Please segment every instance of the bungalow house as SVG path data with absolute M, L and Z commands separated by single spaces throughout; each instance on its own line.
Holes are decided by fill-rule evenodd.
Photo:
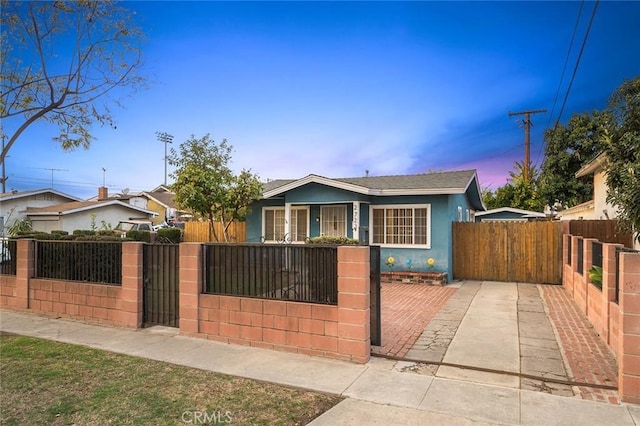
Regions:
M 48 232 L 55 230 L 63 230 L 70 233 L 78 229 L 89 229 L 93 226 L 99 229 L 104 225 L 108 228 L 115 227 L 121 220 L 144 219 L 150 220 L 156 213 L 119 200 L 105 199 L 106 200 L 77 201 L 37 208 L 29 207 L 23 212 L 32 222 L 32 228 L 37 231 Z
M 69 202 L 80 201 L 80 198 L 57 191 L 53 189 L 37 189 L 39 190 L 15 191 L 0 194 L 0 235 L 6 235 L 5 228 L 12 226 L 15 221 L 25 219 L 24 211 L 29 207 L 44 207 Z
M 306 238 L 322 236 L 348 237 L 358 239 L 361 243 L 381 246 L 381 271 L 400 270 L 446 272 L 448 278 L 452 278 L 452 222 L 472 221 L 475 212 L 484 210 L 476 170 L 392 176 L 374 176 L 332 179 L 312 174 L 297 180 L 276 180 L 265 183 L 262 199 L 252 204 L 246 220 L 247 241 L 272 243 L 285 242 L 294 244 L 304 243 Z
M 492 209 L 482 212 L 475 213 L 475 222 L 502 221 L 526 221 L 545 218 L 547 216 L 543 213 L 508 207 L 502 207 L 500 208 Z

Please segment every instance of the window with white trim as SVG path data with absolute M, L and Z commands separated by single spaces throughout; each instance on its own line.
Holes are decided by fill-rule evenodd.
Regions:
M 322 235 L 334 237 L 347 237 L 347 208 L 343 204 L 338 206 L 321 206 L 321 227 L 320 231 Z
M 376 206 L 371 208 L 372 226 L 372 244 L 400 246 L 417 246 L 430 247 L 430 205 L 426 204 L 424 205 L 399 205 L 379 207 Z
M 308 208 L 304 207 L 292 207 L 290 210 L 291 214 L 289 234 L 285 235 L 285 208 L 265 208 L 263 211 L 263 234 L 265 241 L 280 242 L 284 241 L 297 242 L 303 242 L 308 236 Z

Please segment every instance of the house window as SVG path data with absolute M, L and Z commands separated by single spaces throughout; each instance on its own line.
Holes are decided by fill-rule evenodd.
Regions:
M 373 227 L 372 238 L 372 244 L 400 246 L 417 246 L 430 247 L 430 205 L 401 205 L 398 206 L 372 207 L 372 223 Z
M 303 242 L 308 236 L 308 209 L 305 207 L 291 207 L 291 213 L 289 234 L 285 235 L 285 208 L 268 208 L 264 209 L 264 218 L 263 222 L 264 231 L 263 233 L 265 241 L 280 242 L 286 241 L 295 242 Z
M 346 206 L 321 206 L 321 230 L 320 228 L 321 235 L 335 237 L 347 237 L 347 210 Z

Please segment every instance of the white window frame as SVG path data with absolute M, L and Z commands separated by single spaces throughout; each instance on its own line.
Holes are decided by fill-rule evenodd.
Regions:
M 290 235 L 285 234 L 285 242 L 289 242 L 295 244 L 301 244 L 305 243 L 305 239 L 310 237 L 309 236 L 310 221 L 309 218 L 310 215 L 308 206 L 292 206 L 290 209 L 291 215 L 289 216 L 293 217 L 295 212 L 302 210 L 306 211 L 306 233 L 305 237 L 301 240 L 292 240 Z M 272 207 L 263 207 L 262 212 L 262 228 L 261 235 L 263 236 L 264 242 L 271 243 L 281 243 L 284 241 L 274 240 L 270 240 L 266 238 L 266 211 L 284 211 L 287 209 L 283 206 L 274 206 Z M 285 232 L 287 228 L 285 223 Z M 285 221 L 286 219 L 286 213 L 285 215 Z
M 345 224 L 342 230 L 344 238 L 348 236 L 348 225 L 347 221 L 348 215 L 348 209 L 346 205 L 338 204 L 340 205 L 334 204 L 330 205 L 321 205 L 320 210 L 320 235 L 325 236 L 323 235 L 328 235 L 323 228 L 324 220 L 324 213 L 325 209 L 332 208 L 341 208 L 344 212 L 344 217 L 339 219 Z
M 420 248 L 431 249 L 431 231 L 432 227 L 431 220 L 431 204 L 390 204 L 388 205 L 370 205 L 369 212 L 369 236 L 370 244 L 375 244 L 382 247 L 397 248 Z M 390 209 L 413 209 L 413 216 L 414 220 L 413 225 L 413 233 L 412 237 L 415 241 L 415 209 L 426 209 L 426 232 L 427 244 L 401 244 L 379 243 L 374 243 L 375 225 L 373 221 L 374 219 L 374 210 L 387 210 Z M 386 219 L 384 222 L 385 230 L 382 231 L 386 239 Z

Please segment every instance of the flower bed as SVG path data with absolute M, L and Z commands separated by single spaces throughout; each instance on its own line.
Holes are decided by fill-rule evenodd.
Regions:
M 381 271 L 381 282 L 386 283 L 391 283 L 398 282 L 396 283 L 417 284 L 439 286 L 443 286 L 447 284 L 447 272 L 423 271 Z

